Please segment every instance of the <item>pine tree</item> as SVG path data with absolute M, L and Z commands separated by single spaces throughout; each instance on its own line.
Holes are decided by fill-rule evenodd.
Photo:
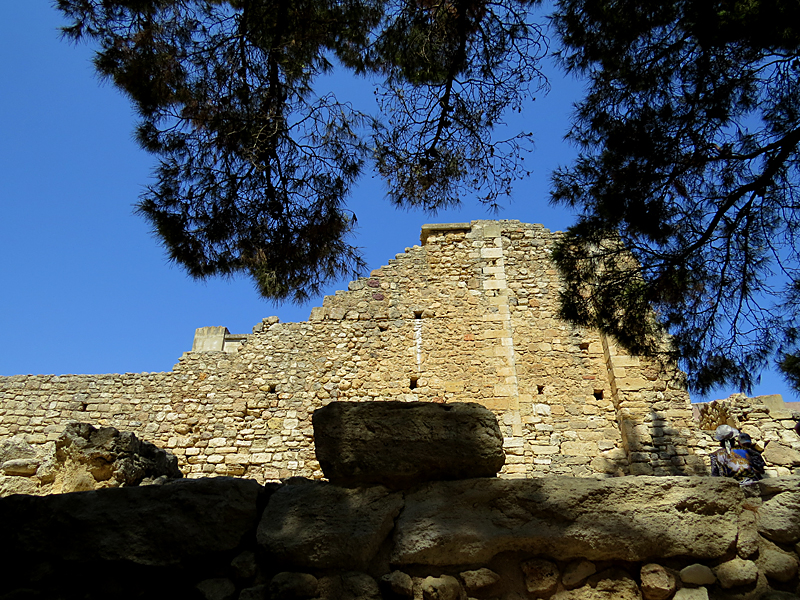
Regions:
M 575 164 L 553 174 L 554 201 L 574 207 L 582 216 L 561 241 L 555 257 L 566 280 L 562 314 L 571 321 L 601 328 L 637 354 L 658 354 L 666 349 L 655 341 L 663 331 L 672 335 L 668 352 L 687 368 L 690 387 L 702 393 L 723 382 L 748 390 L 769 360 L 776 358 L 797 385 L 800 273 L 798 269 L 800 125 L 800 4 L 792 0 L 735 0 L 642 2 L 635 0 L 561 0 L 553 23 L 563 45 L 558 56 L 567 70 L 588 77 L 591 86 L 577 109 L 570 137 L 582 150 Z
M 346 207 L 346 199 L 367 158 L 375 157 L 395 203 L 432 210 L 459 202 L 465 188 L 484 190 L 482 199 L 490 204 L 509 189 L 509 181 L 522 174 L 518 139 L 496 142 L 491 135 L 507 106 L 519 106 L 532 83 L 541 84 L 537 63 L 543 52 L 541 31 L 529 23 L 528 3 L 523 0 L 471 1 L 307 0 L 58 0 L 57 6 L 71 21 L 63 33 L 71 39 L 97 42 L 96 70 L 129 96 L 141 118 L 135 136 L 142 147 L 159 158 L 154 182 L 142 197 L 137 209 L 152 225 L 171 258 L 196 278 L 247 272 L 264 298 L 303 300 L 337 277 L 356 274 L 364 264 L 349 240 L 356 218 Z M 318 87 L 319 76 L 335 68 L 382 78 L 382 116 L 365 116 Z

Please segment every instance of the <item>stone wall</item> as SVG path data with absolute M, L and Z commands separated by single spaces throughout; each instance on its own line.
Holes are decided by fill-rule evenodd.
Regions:
M 696 440 L 696 453 L 700 456 L 706 455 L 718 448 L 719 444 L 713 437 L 715 426 L 722 424 L 728 424 L 751 436 L 758 449 L 763 451 L 762 455 L 767 465 L 766 474 L 770 477 L 793 475 L 800 475 L 800 437 L 796 428 L 800 419 L 800 406 L 796 403 L 785 403 L 780 395 L 761 396 L 749 398 L 741 394 L 736 394 L 726 399 L 693 405 L 695 420 L 700 425 L 695 436 Z
M 280 324 L 275 316 L 262 321 L 249 336 L 232 336 L 223 328 L 204 328 L 196 350 L 185 354 L 171 372 L 115 375 L 17 376 L 0 378 L 0 437 L 23 435 L 30 443 L 52 443 L 71 419 L 129 431 L 176 454 L 187 477 L 212 474 L 244 476 L 263 481 L 295 475 L 321 477 L 312 446 L 311 412 L 332 400 L 476 401 L 493 410 L 501 424 L 507 458 L 502 477 L 554 475 L 602 477 L 629 474 L 690 474 L 704 471 L 706 465 L 692 452 L 698 441 L 681 375 L 673 366 L 628 356 L 596 332 L 573 328 L 556 317 L 560 280 L 548 254 L 559 233 L 516 221 L 475 221 L 468 223 L 423 226 L 420 245 L 414 246 L 313 309 L 308 322 Z
M 475 479 L 430 483 L 395 492 L 380 486 L 346 488 L 323 482 L 293 479 L 288 484 L 261 486 L 252 480 L 224 478 L 180 480 L 158 486 L 109 489 L 39 497 L 18 495 L 0 499 L 0 533 L 6 553 L 0 598 L 193 598 L 209 600 L 458 600 L 462 599 L 619 600 L 786 600 L 798 598 L 798 555 L 800 547 L 800 479 L 771 479 L 742 490 L 733 480 L 699 477 L 623 477 L 602 481 L 570 477 L 547 477 L 527 480 Z

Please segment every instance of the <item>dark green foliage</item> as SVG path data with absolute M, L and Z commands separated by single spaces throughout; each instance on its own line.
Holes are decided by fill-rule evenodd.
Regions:
M 526 175 L 521 154 L 528 149 L 529 139 L 525 133 L 500 141 L 492 140 L 492 132 L 508 109 L 520 110 L 532 84 L 541 89 L 547 85 L 536 67 L 548 48 L 540 27 L 528 22 L 528 5 L 539 3 L 513 0 L 495 3 L 482 0 L 457 0 L 440 3 L 401 1 L 388 4 L 390 18 L 377 39 L 373 52 L 385 80 L 379 99 L 385 119 L 376 122 L 373 136 L 378 170 L 389 182 L 389 198 L 400 207 L 421 207 L 430 211 L 457 204 L 469 190 L 479 191 L 479 200 L 495 208 L 498 198 L 509 194 L 513 180 Z
M 143 196 L 137 210 L 148 219 L 173 260 L 197 278 L 247 271 L 265 298 L 303 300 L 337 277 L 356 274 L 363 266 L 359 253 L 348 241 L 356 220 L 344 203 L 367 158 L 374 154 L 396 203 L 430 209 L 457 203 L 465 187 L 483 191 L 487 203 L 508 192 L 508 181 L 521 174 L 517 141 L 494 143 L 490 135 L 507 106 L 518 106 L 532 81 L 538 81 L 539 31 L 527 23 L 526 1 L 503 0 L 498 4 L 375 0 L 57 0 L 57 6 L 72 22 L 64 31 L 71 40 L 91 39 L 99 43 L 95 68 L 129 96 L 141 117 L 136 137 L 142 147 L 160 158 L 154 182 Z M 317 76 L 332 70 L 335 63 L 355 73 L 379 75 L 387 81 L 383 105 L 389 122 L 369 118 L 316 87 Z M 371 152 L 366 122 L 374 123 Z
M 769 360 L 786 355 L 781 364 L 798 389 L 797 342 L 800 273 L 798 269 L 800 108 L 800 5 L 796 1 L 722 0 L 706 2 L 668 0 L 664 2 L 561 0 L 553 23 L 565 47 L 558 55 L 568 70 L 589 76 L 591 86 L 578 108 L 570 137 L 583 151 L 574 165 L 553 174 L 553 201 L 571 206 L 583 215 L 562 241 L 555 257 L 566 279 L 562 314 L 575 322 L 599 327 L 631 350 L 652 354 L 667 352 L 682 360 L 692 388 L 702 393 L 723 382 L 748 390 Z M 651 336 L 661 330 L 671 334 L 669 347 L 657 345 Z

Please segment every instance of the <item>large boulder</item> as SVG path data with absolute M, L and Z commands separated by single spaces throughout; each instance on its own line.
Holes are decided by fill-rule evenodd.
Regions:
M 5 552 L 16 560 L 34 563 L 38 558 L 49 556 L 59 560 L 85 563 L 96 561 L 124 561 L 144 565 L 164 565 L 177 564 L 189 557 L 232 550 L 238 546 L 245 533 L 254 529 L 258 520 L 258 506 L 264 488 L 253 480 L 226 478 L 212 478 L 197 480 L 176 480 L 163 485 L 96 490 L 85 492 L 39 496 L 16 495 L 0 499 L 0 534 Z
M 416 402 L 333 402 L 315 412 L 312 417 L 317 458 L 326 477 L 336 485 L 353 486 L 376 484 L 395 489 L 402 489 L 422 482 L 495 476 L 504 464 L 503 439 L 494 413 L 476 403 L 443 404 Z
M 379 486 L 353 489 L 336 486 L 328 483 L 299 480 L 290 485 L 284 485 L 271 496 L 258 527 L 257 542 L 272 556 L 295 567 L 316 569 L 339 568 L 365 570 L 394 526 L 394 521 L 403 506 L 402 494 Z
M 106 487 L 133 486 L 162 477 L 181 478 L 182 474 L 178 467 L 177 457 L 151 443 L 139 439 L 131 432 L 122 432 L 112 427 L 97 428 L 87 423 L 69 423 L 55 445 L 55 474 L 52 492 L 57 493 L 84 491 Z
M 132 432 L 122 432 L 112 427 L 97 428 L 88 423 L 70 422 L 55 442 L 31 446 L 21 435 L 0 440 L 0 498 L 17 493 L 40 495 L 91 490 L 108 487 L 136 486 L 168 479 L 182 478 L 177 457 L 151 443 L 139 439 Z
M 526 480 L 481 479 L 430 484 L 405 495 L 405 507 L 398 519 L 394 534 L 394 546 L 390 561 L 396 565 L 428 564 L 441 566 L 485 563 L 502 551 L 521 551 L 547 555 L 558 560 L 570 559 L 644 561 L 674 556 L 716 559 L 735 548 L 738 528 L 737 517 L 744 495 L 736 481 L 723 478 L 680 477 L 625 477 L 602 481 L 564 477 Z

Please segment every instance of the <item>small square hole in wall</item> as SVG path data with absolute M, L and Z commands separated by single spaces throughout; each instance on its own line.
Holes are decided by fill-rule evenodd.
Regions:
M 537 385 L 537 392 L 540 396 L 541 395 L 544 393 L 544 386 L 542 385 Z
M 269 384 L 268 385 L 268 393 L 276 393 L 277 388 L 277 384 L 273 383 Z
M 411 377 L 409 383 L 409 389 L 413 390 L 417 388 L 418 381 L 418 377 Z
M 595 399 L 600 400 L 601 400 L 605 397 L 604 396 L 603 390 L 594 390 L 593 396 L 594 394 Z
M 421 310 L 417 310 L 415 311 L 414 312 L 414 318 L 417 319 L 422 319 L 423 311 Z

